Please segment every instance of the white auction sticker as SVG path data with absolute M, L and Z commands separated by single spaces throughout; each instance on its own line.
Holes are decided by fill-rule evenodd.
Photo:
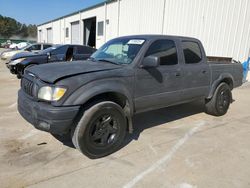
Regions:
M 131 44 L 142 45 L 145 41 L 146 40 L 136 39 L 133 39 L 129 40 L 130 41 L 126 44 Z

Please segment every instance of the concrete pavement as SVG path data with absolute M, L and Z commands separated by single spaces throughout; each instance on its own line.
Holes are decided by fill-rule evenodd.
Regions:
M 214 188 L 221 187 L 250 187 L 250 103 L 250 86 L 247 82 L 244 86 L 233 91 L 234 102 L 225 116 L 221 117 L 209 116 L 203 112 L 202 102 L 196 102 L 149 112 L 137 115 L 134 119 L 135 133 L 127 138 L 123 148 L 117 152 L 105 158 L 94 160 L 89 159 L 73 148 L 67 140 L 62 143 L 47 133 L 36 130 L 18 114 L 16 105 L 17 93 L 20 83 L 14 76 L 10 74 L 1 61 L 0 66 L 0 153 L 0 187 L 32 187 L 36 188 L 53 187 L 104 187 L 113 188 L 122 187 L 126 188 L 135 187 L 175 187 L 181 188 L 210 187 Z

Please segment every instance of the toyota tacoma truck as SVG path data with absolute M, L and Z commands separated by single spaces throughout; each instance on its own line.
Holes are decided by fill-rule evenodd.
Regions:
M 226 113 L 232 100 L 232 89 L 242 84 L 242 65 L 237 63 L 223 61 L 209 61 L 205 53 L 202 43 L 197 39 L 185 37 L 154 35 L 137 35 L 121 37 L 111 40 L 105 44 L 83 63 L 79 62 L 46 64 L 28 68 L 23 75 L 21 82 L 21 88 L 18 94 L 18 112 L 37 129 L 49 132 L 54 135 L 60 135 L 69 134 L 75 147 L 90 158 L 100 158 L 117 151 L 122 145 L 127 132 L 132 133 L 133 129 L 132 119 L 133 115 L 142 112 L 166 107 L 201 99 L 205 101 L 206 113 L 220 117 Z

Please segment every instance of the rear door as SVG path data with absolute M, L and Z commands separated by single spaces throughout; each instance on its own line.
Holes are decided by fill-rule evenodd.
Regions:
M 137 111 L 142 111 L 150 109 L 155 109 L 177 103 L 179 102 L 182 86 L 181 88 L 182 79 L 181 74 L 182 71 L 179 62 L 179 57 L 178 55 L 175 41 L 166 39 L 161 39 L 153 42 L 148 49 L 144 57 L 144 58 L 151 55 L 160 57 L 160 64 L 158 67 L 148 68 L 143 68 L 139 67 L 136 69 L 135 88 L 135 105 Z
M 183 67 L 182 65 L 183 71 L 183 90 L 182 99 L 185 100 L 190 100 L 206 96 L 208 92 L 210 83 L 210 70 L 205 58 L 206 56 L 204 52 L 200 43 L 196 41 L 189 40 L 185 40 L 181 42 L 182 51 L 184 62 Z
M 95 50 L 92 48 L 90 48 L 86 46 L 75 46 L 74 49 L 74 53 L 73 60 L 85 60 L 89 58 Z

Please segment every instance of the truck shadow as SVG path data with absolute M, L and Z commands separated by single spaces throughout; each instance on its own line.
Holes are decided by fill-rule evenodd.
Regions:
M 134 116 L 133 121 L 133 125 L 134 129 L 133 134 L 128 135 L 124 144 L 123 147 L 130 143 L 133 140 L 138 140 L 140 136 L 140 135 L 144 130 L 157 126 L 174 121 L 180 119 L 196 114 L 201 113 L 205 111 L 204 104 L 204 100 L 199 100 L 201 101 L 196 101 L 188 103 L 170 107 L 165 108 L 157 110 L 141 113 Z
M 120 147 L 122 148 L 129 144 L 131 141 L 139 139 L 140 135 L 144 130 L 157 126 L 174 121 L 180 119 L 196 114 L 204 112 L 204 102 L 202 101 L 195 101 L 190 103 L 178 105 L 177 106 L 169 107 L 157 110 L 151 111 L 146 112 L 138 114 L 133 117 L 133 122 L 134 130 L 132 134 L 128 134 L 122 146 Z M 73 148 L 74 148 L 74 146 L 69 135 L 61 136 L 56 136 L 54 135 L 55 138 L 66 146 Z

